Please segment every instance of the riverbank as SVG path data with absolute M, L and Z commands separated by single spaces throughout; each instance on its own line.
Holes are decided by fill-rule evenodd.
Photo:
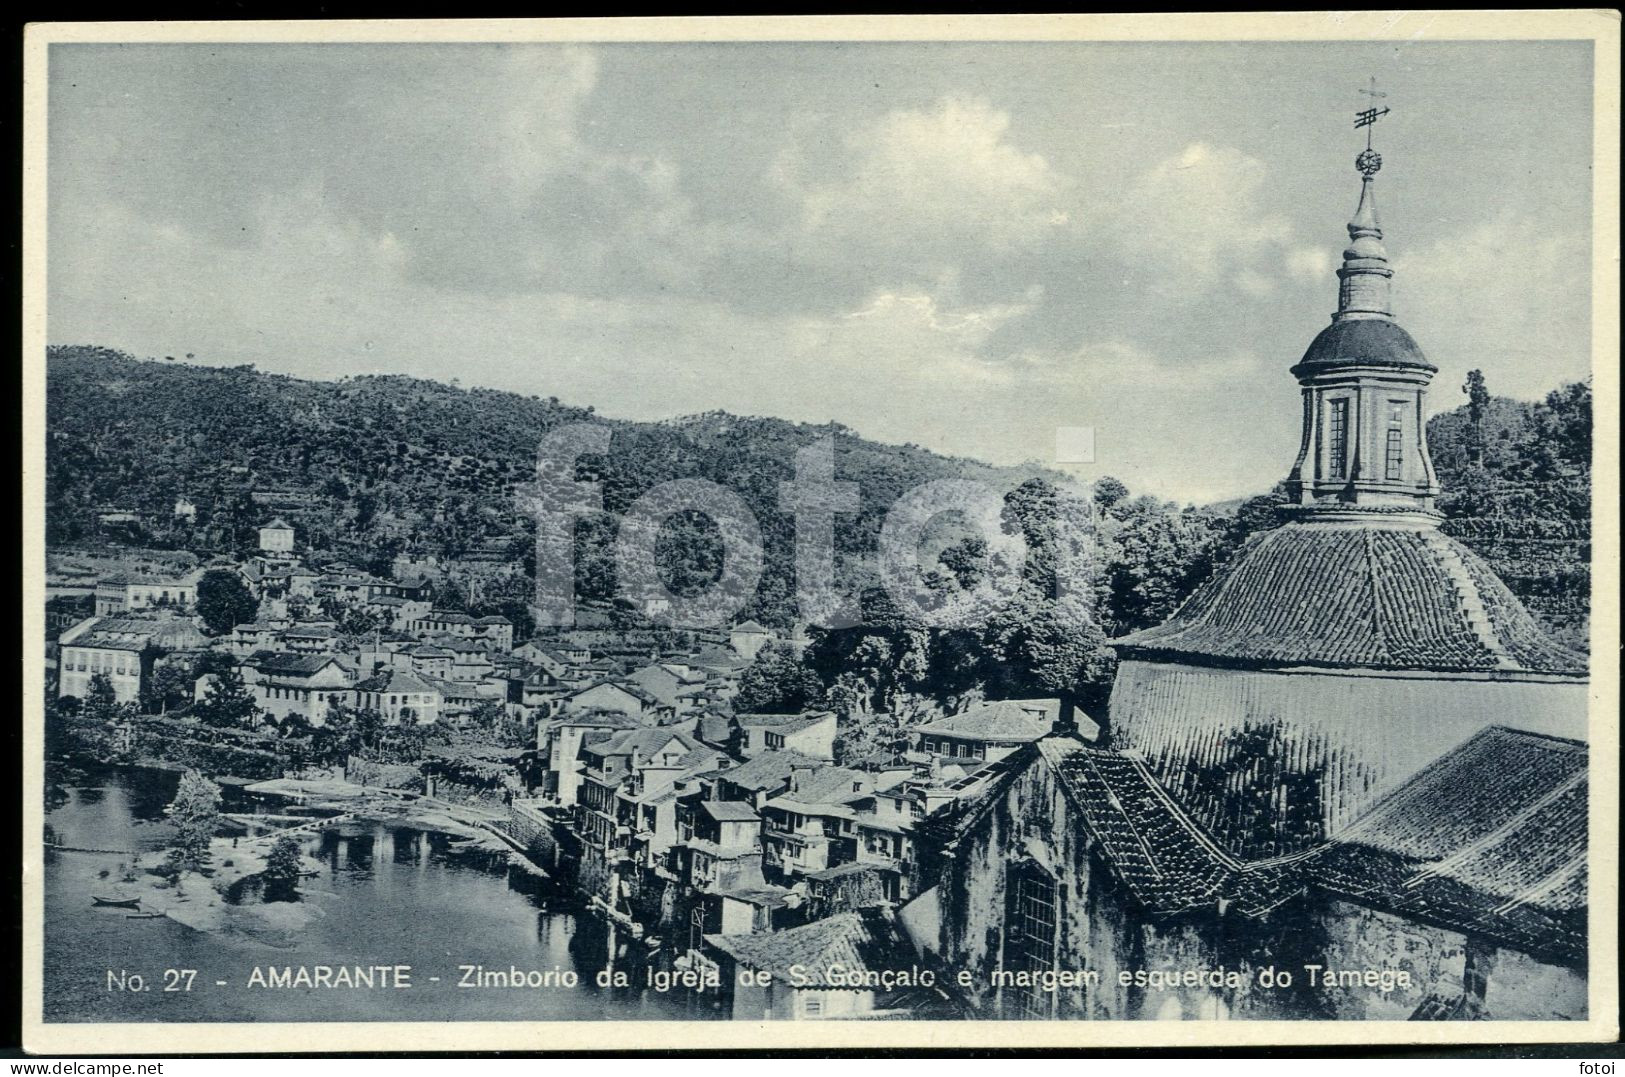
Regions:
M 260 815 L 229 812 L 224 818 L 247 832 L 213 838 L 207 872 L 187 871 L 170 879 L 149 872 L 150 864 L 134 867 L 134 880 L 110 882 L 98 896 L 139 901 L 139 914 L 158 914 L 201 932 L 248 939 L 277 948 L 293 947 L 299 933 L 323 910 L 311 901 L 238 903 L 229 897 L 263 873 L 277 840 L 284 835 L 299 837 L 352 823 L 395 825 L 451 835 L 470 847 L 511 854 L 515 849 L 491 830 L 507 819 L 504 813 L 480 806 L 456 804 L 401 791 L 366 787 L 332 777 L 305 779 L 282 778 L 243 784 L 245 794 L 286 799 L 320 815 Z M 302 853 L 301 870 L 309 876 L 321 875 L 325 866 Z

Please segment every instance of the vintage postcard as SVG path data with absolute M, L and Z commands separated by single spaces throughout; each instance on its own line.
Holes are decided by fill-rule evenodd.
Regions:
M 27 36 L 24 400 L 25 1039 L 36 1053 L 1599 1041 L 1618 1035 L 1618 13 L 1571 11 L 1201 16 L 34 25 Z

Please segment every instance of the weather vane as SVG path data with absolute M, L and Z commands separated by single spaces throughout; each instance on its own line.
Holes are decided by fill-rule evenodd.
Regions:
M 1372 149 L 1372 130 L 1380 117 L 1389 113 L 1390 109 L 1385 106 L 1378 108 L 1378 102 L 1388 95 L 1376 90 L 1376 80 L 1373 75 L 1370 87 L 1359 92 L 1372 98 L 1371 106 L 1357 111 L 1354 126 L 1357 130 L 1363 126 L 1367 131 L 1367 147 L 1356 159 L 1356 168 L 1367 177 L 1373 176 L 1381 167 L 1381 156 Z

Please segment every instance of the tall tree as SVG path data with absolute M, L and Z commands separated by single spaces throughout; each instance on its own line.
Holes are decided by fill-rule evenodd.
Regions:
M 1486 441 L 1485 427 L 1491 399 L 1482 370 L 1470 370 L 1462 390 L 1468 395 L 1468 446 L 1470 462 L 1476 466 L 1483 466 Z
M 188 769 L 181 777 L 175 797 L 165 810 L 176 829 L 176 839 L 172 854 L 181 867 L 196 870 L 205 865 L 209 858 L 209 846 L 220 817 L 221 789 L 195 769 Z
M 196 707 L 196 714 L 207 724 L 222 728 L 252 728 L 259 713 L 258 704 L 238 672 L 234 668 L 214 675 L 214 679 L 207 689 L 204 698 Z
M 197 610 L 208 632 L 216 636 L 228 633 L 238 624 L 252 622 L 257 614 L 258 602 L 238 573 L 225 569 L 209 569 L 199 581 L 197 591 Z
M 741 676 L 739 691 L 734 700 L 734 709 L 740 713 L 794 713 L 818 704 L 823 700 L 824 691 L 821 681 L 813 671 L 805 667 L 794 649 L 784 643 L 772 643 L 762 649 Z

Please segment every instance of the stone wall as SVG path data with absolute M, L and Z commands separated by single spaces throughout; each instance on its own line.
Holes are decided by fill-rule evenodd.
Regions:
M 1041 871 L 1056 884 L 1054 971 L 1094 974 L 1094 982 L 1058 987 L 1039 1000 L 1050 1016 L 1075 1019 L 1407 1019 L 1432 997 L 1454 1002 L 1477 988 L 1470 1012 L 1491 1019 L 1584 1019 L 1586 1012 L 1585 973 L 1470 940 L 1457 933 L 1315 894 L 1301 894 L 1260 917 L 1246 916 L 1220 905 L 1177 916 L 1151 918 L 1117 880 L 1089 839 L 1045 761 L 1037 757 L 956 837 L 946 857 L 934 848 L 921 849 L 928 887 L 901 909 L 899 918 L 922 954 L 942 966 L 943 982 L 956 984 L 959 971 L 970 973 L 962 998 L 977 1017 L 1022 1016 L 1020 994 L 995 976 L 1020 966 L 1006 948 L 1011 883 L 1016 871 Z M 1132 982 L 1136 973 L 1214 972 L 1234 973 L 1234 983 L 1166 986 Z M 1327 986 L 1327 971 L 1389 972 L 1388 986 Z

